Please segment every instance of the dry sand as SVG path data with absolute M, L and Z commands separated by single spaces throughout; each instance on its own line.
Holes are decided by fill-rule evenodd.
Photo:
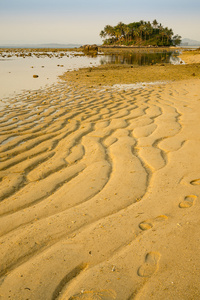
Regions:
M 64 82 L 47 89 L 20 95 L 0 112 L 1 137 L 0 170 L 0 210 L 1 214 L 0 225 L 0 258 L 1 264 L 0 295 L 1 299 L 33 300 L 78 299 L 130 300 L 167 299 L 200 299 L 200 261 L 199 257 L 200 241 L 200 136 L 200 78 L 143 86 L 135 89 L 131 86 L 121 89 L 111 86 L 90 86 L 84 81 L 69 86 Z

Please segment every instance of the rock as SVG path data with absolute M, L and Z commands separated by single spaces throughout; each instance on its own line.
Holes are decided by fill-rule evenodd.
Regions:
M 84 45 L 80 48 L 83 48 L 84 53 L 85 52 L 89 52 L 98 53 L 98 46 L 95 44 L 91 45 Z
M 38 78 L 40 76 L 37 75 L 33 75 L 33 78 Z

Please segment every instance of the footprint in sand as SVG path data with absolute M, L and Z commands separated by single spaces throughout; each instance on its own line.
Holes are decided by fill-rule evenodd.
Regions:
M 184 199 L 184 201 L 180 202 L 179 205 L 180 208 L 191 208 L 189 207 L 193 206 L 194 203 L 197 197 L 196 195 L 188 195 L 190 196 L 186 196 Z
M 158 264 L 160 257 L 160 253 L 158 252 L 151 252 L 147 254 L 145 258 L 145 263 L 139 267 L 138 271 L 138 275 L 142 277 L 149 277 L 153 275 L 156 272 L 158 268 Z
M 112 290 L 93 291 L 85 291 L 83 290 L 82 292 L 73 296 L 68 299 L 71 300 L 103 300 L 107 300 L 116 299 L 116 293 Z
M 195 185 L 200 185 L 200 179 L 194 179 L 196 180 L 192 180 L 190 183 L 190 184 Z
M 139 224 L 139 228 L 144 231 L 147 230 L 151 229 L 154 225 L 155 223 L 160 222 L 161 222 L 168 219 L 169 218 L 165 215 L 161 215 L 157 217 L 156 216 L 155 220 L 148 219 L 148 220 L 143 221 Z

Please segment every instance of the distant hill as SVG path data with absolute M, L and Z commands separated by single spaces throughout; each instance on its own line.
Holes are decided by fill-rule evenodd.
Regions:
M 181 45 L 190 46 L 200 46 L 200 41 L 193 40 L 188 38 L 183 38 L 185 39 L 182 39 Z
M 61 44 L 53 43 L 50 43 L 46 44 L 14 44 L 4 45 L 0 45 L 0 48 L 75 48 L 75 47 L 77 48 L 81 46 L 81 44 Z

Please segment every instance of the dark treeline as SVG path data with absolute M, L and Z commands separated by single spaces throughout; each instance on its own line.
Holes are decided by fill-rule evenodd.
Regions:
M 150 21 L 146 22 L 142 20 L 141 21 L 128 24 L 125 24 L 121 22 L 116 25 L 117 26 L 106 25 L 100 33 L 100 35 L 103 40 L 104 45 L 132 45 L 149 46 L 147 45 L 156 46 L 170 46 L 174 45 L 175 46 L 181 44 L 181 36 L 177 35 L 174 35 L 173 30 L 166 27 L 164 28 L 161 23 L 159 24 L 156 19 L 151 23 Z

